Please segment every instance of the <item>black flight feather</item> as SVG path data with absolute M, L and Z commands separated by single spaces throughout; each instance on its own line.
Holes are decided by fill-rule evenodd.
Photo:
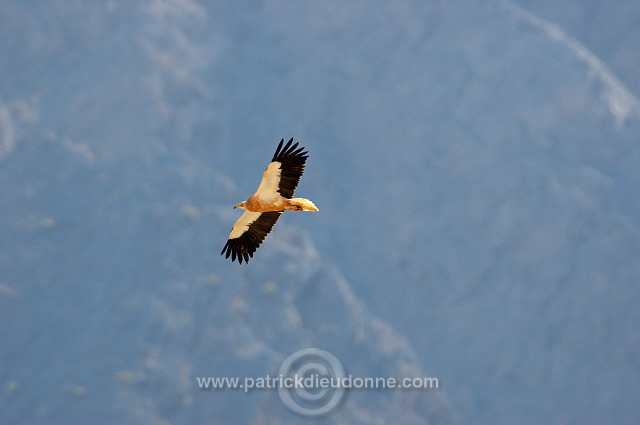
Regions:
M 276 161 L 281 163 L 281 170 L 280 181 L 278 190 L 283 197 L 288 198 L 292 198 L 295 190 L 303 173 L 308 152 L 304 151 L 304 147 L 298 148 L 299 142 L 293 143 L 293 137 L 283 147 L 284 139 L 281 140 L 271 162 Z
M 231 257 L 232 261 L 238 260 L 240 264 L 244 261 L 248 263 L 249 260 L 271 230 L 282 212 L 278 211 L 276 212 L 267 212 L 261 213 L 259 217 L 249 225 L 247 230 L 241 236 L 232 239 L 228 239 L 220 255 L 226 255 L 225 258 Z

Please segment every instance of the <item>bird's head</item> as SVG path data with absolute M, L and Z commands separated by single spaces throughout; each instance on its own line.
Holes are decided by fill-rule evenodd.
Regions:
M 241 202 L 241 203 L 233 207 L 235 208 L 233 209 L 238 208 L 245 209 L 246 211 L 246 207 L 245 202 Z

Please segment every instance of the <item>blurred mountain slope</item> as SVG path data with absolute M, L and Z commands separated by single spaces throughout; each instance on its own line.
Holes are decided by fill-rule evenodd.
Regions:
M 565 29 L 534 8 L 509 2 L 451 1 L 415 2 L 207 2 L 158 0 L 137 2 L 1 2 L 0 13 L 0 60 L 0 246 L 0 335 L 11 344 L 0 350 L 1 416 L 6 422 L 84 423 L 104 411 L 103 423 L 229 423 L 293 423 L 300 419 L 286 411 L 273 392 L 245 394 L 199 392 L 195 376 L 274 373 L 289 353 L 311 345 L 328 350 L 358 373 L 387 375 L 402 372 L 437 376 L 446 389 L 431 393 L 357 393 L 326 423 L 371 423 L 373 418 L 409 423 L 440 422 L 512 423 L 526 417 L 532 423 L 630 423 L 640 415 L 633 396 L 638 392 L 639 327 L 639 169 L 640 111 L 636 94 L 616 74 L 625 61 L 608 62 L 573 28 Z M 296 137 L 312 154 L 298 192 L 320 206 L 319 214 L 286 214 L 247 268 L 226 261 L 217 255 L 237 214 L 230 207 L 251 194 L 280 137 Z M 637 31 L 625 18 L 616 39 Z M 634 52 L 618 42 L 616 57 Z M 593 10 L 595 2 L 584 2 L 582 11 Z

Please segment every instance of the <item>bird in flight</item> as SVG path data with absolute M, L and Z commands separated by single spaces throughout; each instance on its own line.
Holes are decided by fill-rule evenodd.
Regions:
M 292 197 L 303 173 L 308 152 L 304 151 L 304 147 L 298 147 L 298 143 L 293 143 L 293 137 L 283 147 L 284 139 L 280 141 L 273 158 L 265 170 L 262 180 L 256 192 L 245 201 L 233 207 L 246 210 L 234 225 L 227 241 L 221 253 L 226 258 L 231 257 L 232 261 L 238 259 L 239 263 L 248 262 L 274 225 L 284 210 L 299 211 L 319 211 L 311 200 Z

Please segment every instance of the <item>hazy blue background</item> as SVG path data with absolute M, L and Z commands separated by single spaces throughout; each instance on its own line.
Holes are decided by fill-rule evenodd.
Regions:
M 535 0 L 325 1 L 256 0 L 252 1 L 159 0 L 139 1 L 0 0 L 0 423 L 5 424 L 339 424 L 638 424 L 640 413 L 640 1 Z M 201 391 L 196 376 L 261 376 L 276 373 L 286 356 L 308 346 L 331 351 L 356 376 L 438 376 L 440 391 L 352 391 L 336 413 L 318 421 L 305 420 L 286 410 L 275 392 Z M 310 150 L 307 170 L 297 193 L 317 203 L 320 213 L 286 213 L 249 265 L 232 263 L 218 255 L 239 212 L 231 207 L 253 193 L 279 139 L 293 137 Z

